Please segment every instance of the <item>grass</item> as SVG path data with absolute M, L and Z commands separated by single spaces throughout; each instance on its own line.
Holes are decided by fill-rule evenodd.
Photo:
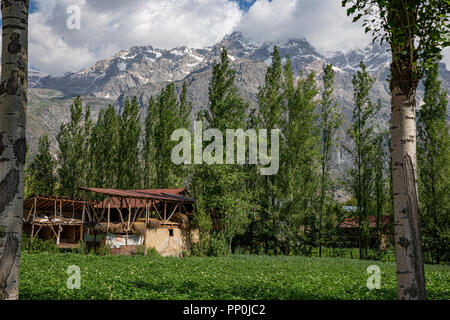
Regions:
M 363 261 L 338 258 L 316 258 L 279 256 L 279 257 L 240 255 L 212 258 L 188 257 L 183 259 L 142 256 L 100 256 L 69 253 L 52 254 L 48 253 L 33 254 L 23 253 L 21 261 L 20 286 L 20 299 L 175 299 L 179 300 L 190 299 L 198 300 L 231 299 L 396 299 L 396 276 L 394 263 L 374 261 Z M 442 265 L 426 265 L 425 270 L 428 299 L 450 299 L 450 267 Z M 381 289 L 368 290 L 366 283 L 369 276 L 366 272 L 367 267 L 374 264 L 381 267 Z M 65 272 L 70 265 L 78 265 L 81 271 L 81 288 L 71 290 L 65 285 L 69 275 Z

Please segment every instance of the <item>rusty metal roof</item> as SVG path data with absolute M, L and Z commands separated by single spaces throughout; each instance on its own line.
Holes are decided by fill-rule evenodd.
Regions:
M 129 198 L 142 199 L 150 199 L 164 201 L 184 202 L 191 203 L 195 203 L 195 199 L 191 197 L 185 196 L 178 193 L 185 192 L 185 189 L 154 189 L 132 190 L 106 189 L 108 188 L 94 188 L 80 187 L 80 190 L 88 191 L 115 197 Z
M 186 194 L 186 189 L 184 188 L 169 188 L 165 189 L 144 189 L 130 190 L 132 191 L 145 193 L 158 194 L 165 194 L 178 195 L 182 195 Z
M 344 228 L 355 228 L 359 227 L 359 222 L 357 217 L 352 216 L 347 218 L 341 223 L 337 227 Z M 376 228 L 376 217 L 372 215 L 370 217 L 369 215 L 367 220 L 369 228 Z M 380 226 L 384 226 L 388 224 L 391 220 L 392 219 L 388 216 L 384 216 L 380 217 Z

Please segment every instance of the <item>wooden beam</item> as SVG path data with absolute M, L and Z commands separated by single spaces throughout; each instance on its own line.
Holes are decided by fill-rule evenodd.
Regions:
M 52 230 L 56 237 L 58 237 L 57 233 L 56 232 L 53 227 L 53 225 L 49 225 L 49 226 Z
M 155 201 L 154 200 L 152 201 L 151 202 L 158 215 L 160 219 L 160 220 L 164 220 L 163 219 L 160 214 L 155 204 Z
M 29 219 L 34 208 L 35 208 L 36 202 L 36 198 L 34 198 L 34 202 L 31 207 L 27 215 L 26 221 L 29 221 Z
M 34 200 L 34 204 L 33 217 L 31 224 L 32 222 L 32 227 L 31 232 L 32 240 L 31 238 L 32 242 L 34 240 L 33 236 L 34 228 L 34 222 L 36 215 L 36 208 L 37 200 L 35 196 Z
M 110 204 L 108 201 L 108 205 L 107 220 L 107 231 L 109 231 L 110 219 Z
M 35 239 L 41 229 L 42 228 L 42 224 L 38 229 L 33 237 L 33 241 L 34 239 L 34 237 Z
M 84 200 L 82 210 L 82 224 L 80 230 L 80 242 L 83 241 L 84 224 L 85 215 L 86 205 L 86 191 L 84 191 Z
M 128 233 L 128 229 L 129 231 L 130 229 L 131 210 L 131 207 L 129 203 L 128 204 L 128 218 L 127 225 L 127 229 L 126 229 Z M 128 238 L 128 234 L 127 235 L 127 240 Z
M 167 223 L 167 218 L 166 220 L 167 212 L 167 202 L 164 202 L 164 224 Z
M 141 216 L 144 211 L 145 209 L 146 211 L 146 205 L 144 208 L 144 205 L 141 209 L 137 208 L 135 210 L 135 216 L 134 214 L 133 221 L 132 220 L 133 224 L 136 220 L 137 219 Z M 143 204 L 142 200 L 140 198 L 139 201 L 140 199 L 140 204 Z
M 60 219 L 58 227 L 57 244 L 60 244 L 60 234 L 62 227 L 61 228 L 62 216 L 62 200 L 60 200 Z
M 119 211 L 119 215 L 121 219 L 122 224 L 125 224 L 122 213 L 121 208 L 120 210 L 114 202 L 114 204 L 115 208 Z
M 98 219 L 98 222 L 102 222 L 101 221 L 104 217 L 105 211 L 106 213 L 106 208 L 108 208 L 104 205 L 101 206 L 103 206 L 102 213 L 101 217 Z M 108 203 L 109 205 L 110 198 L 109 196 L 108 199 Z M 101 202 L 104 203 L 104 202 L 105 201 Z
M 178 203 L 174 208 L 172 212 L 167 220 L 167 221 L 170 220 L 170 219 L 173 215 L 178 207 L 180 203 Z

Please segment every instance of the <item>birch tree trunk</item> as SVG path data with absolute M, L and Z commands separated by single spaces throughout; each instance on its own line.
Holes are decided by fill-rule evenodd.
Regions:
M 401 48 L 392 47 L 393 61 L 391 67 L 391 81 L 390 79 L 392 114 L 392 165 L 393 183 L 395 244 L 397 271 L 398 299 L 415 300 L 426 299 L 423 257 L 419 224 L 419 213 L 417 179 L 416 138 L 416 90 L 418 81 L 413 77 L 412 64 L 408 57 L 395 56 Z
M 28 33 L 28 20 L 29 0 L 1 0 L 2 22 L 2 46 L 1 69 L 0 98 L 0 300 L 7 300 L 18 299 L 18 283 L 22 227 L 24 180 L 24 169 L 26 149 L 26 116 L 28 59 L 27 55 Z

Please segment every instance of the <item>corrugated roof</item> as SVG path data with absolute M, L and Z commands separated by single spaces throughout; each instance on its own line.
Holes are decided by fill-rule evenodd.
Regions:
M 163 193 L 175 195 L 181 195 L 186 193 L 186 189 L 184 188 L 168 188 L 166 189 L 144 189 L 130 190 L 132 191 L 145 193 L 158 194 L 163 194 Z
M 167 201 L 195 203 L 195 199 L 191 197 L 185 196 L 178 193 L 185 192 L 185 189 L 153 189 L 131 190 L 108 189 L 106 188 L 92 188 L 80 187 L 81 190 L 107 195 L 114 197 L 130 198 L 139 199 L 149 199 Z M 135 204 L 136 206 L 136 200 L 134 200 Z
M 341 223 L 337 227 L 344 228 L 355 228 L 359 227 L 359 222 L 357 217 L 352 216 L 347 218 Z M 376 228 L 376 217 L 372 215 L 368 217 L 368 220 L 369 228 Z M 390 223 L 391 218 L 388 216 L 382 216 L 380 220 L 381 227 L 386 225 Z

